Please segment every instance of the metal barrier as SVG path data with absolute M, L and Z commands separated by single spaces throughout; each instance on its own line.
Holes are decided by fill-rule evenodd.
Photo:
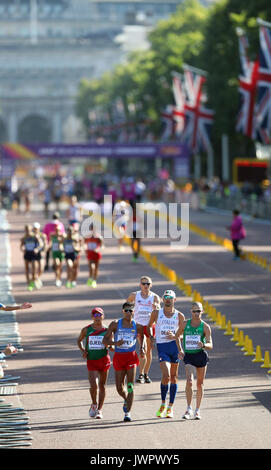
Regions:
M 240 194 L 232 196 L 221 196 L 220 194 L 209 192 L 199 192 L 198 195 L 199 203 L 199 207 L 203 209 L 207 207 L 211 207 L 219 209 L 231 211 L 235 209 L 239 209 L 243 213 L 251 216 L 257 218 L 271 219 L 271 201 L 259 200 L 255 196 L 246 197 Z
M 6 375 L 7 364 L 6 357 L 1 357 L 0 362 L 2 377 L 0 380 L 0 448 L 18 448 L 30 446 L 32 438 L 25 409 L 19 407 L 15 407 L 10 403 L 6 402 L 2 397 L 5 396 L 16 395 L 19 377 L 18 376 Z M 8 228 L 5 211 L 0 210 L 0 244 L 1 248 L 0 257 L 0 299 L 1 303 L 11 305 L 15 303 L 11 292 L 11 281 L 9 276 L 10 266 L 9 245 L 7 232 Z M 0 353 L 4 351 L 7 344 L 11 343 L 17 348 L 21 348 L 21 340 L 16 319 L 16 311 L 0 311 Z

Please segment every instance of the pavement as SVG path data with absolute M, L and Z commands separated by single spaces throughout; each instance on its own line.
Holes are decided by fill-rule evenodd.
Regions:
M 122 401 L 115 390 L 114 371 L 110 369 L 104 411 L 104 419 L 100 421 L 88 418 L 90 402 L 86 365 L 77 347 L 76 340 L 82 328 L 89 323 L 91 307 L 98 306 L 104 307 L 106 324 L 121 316 L 121 305 L 131 292 L 138 289 L 140 275 L 149 275 L 153 281 L 152 290 L 161 295 L 166 288 L 173 288 L 177 295 L 176 307 L 189 318 L 190 299 L 141 257 L 137 263 L 133 263 L 129 246 L 120 253 L 115 239 L 107 240 L 103 254 L 97 288 L 93 289 L 86 285 L 88 275 L 85 255 L 81 259 L 78 286 L 73 290 L 55 287 L 53 270 L 44 273 L 42 289 L 31 292 L 26 291 L 23 258 L 18 245 L 25 223 L 37 221 L 44 225 L 43 213 L 39 211 L 29 216 L 8 212 L 12 291 L 16 303 L 27 301 L 33 304 L 32 309 L 16 312 L 24 352 L 9 358 L 9 371 L 21 377 L 18 393 L 9 399 L 15 404 L 21 404 L 27 412 L 33 438 L 31 448 L 26 451 L 47 449 L 62 450 L 117 451 L 121 454 L 128 450 L 148 450 L 158 452 L 176 450 L 180 453 L 190 450 L 268 450 L 271 446 L 271 374 L 258 363 L 254 363 L 218 326 L 205 317 L 212 329 L 214 348 L 211 352 L 205 384 L 205 393 L 201 409 L 202 420 L 182 421 L 181 417 L 186 407 L 184 365 L 179 367 L 179 386 L 172 419 L 158 419 L 155 415 L 160 405 L 160 370 L 156 350 L 153 351 L 153 361 L 150 372 L 152 384 L 135 384 L 135 397 L 131 423 L 123 423 Z M 271 351 L 270 284 L 271 273 L 247 261 L 233 261 L 231 252 L 190 231 L 189 245 L 185 250 L 171 249 L 168 240 L 143 239 L 143 247 L 185 279 L 234 324 L 252 337 L 254 346 L 260 345 L 263 352 Z M 246 224 L 248 231 L 246 244 L 270 257 L 270 240 L 269 227 L 251 221 Z M 190 221 L 217 233 L 224 231 L 231 218 L 226 214 L 192 211 Z

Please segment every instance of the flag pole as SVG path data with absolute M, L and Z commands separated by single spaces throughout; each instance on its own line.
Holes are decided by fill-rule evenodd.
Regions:
M 183 77 L 184 76 L 180 73 L 175 71 L 172 71 L 171 74 L 174 78 L 175 77 L 182 79 Z
M 206 77 L 208 74 L 207 72 L 203 70 L 187 64 L 183 64 L 183 68 L 186 70 L 189 70 L 196 73 L 200 75 L 202 75 Z
M 257 23 L 262 26 L 265 26 L 271 28 L 271 23 L 263 20 L 261 18 L 257 18 Z

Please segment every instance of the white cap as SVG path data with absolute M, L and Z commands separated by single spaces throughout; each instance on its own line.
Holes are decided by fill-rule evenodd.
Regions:
M 40 223 L 36 222 L 33 224 L 33 228 L 41 229 L 40 228 Z
M 176 295 L 174 291 L 172 290 L 166 290 L 163 295 L 164 298 L 165 295 L 170 296 L 174 298 L 176 298 Z

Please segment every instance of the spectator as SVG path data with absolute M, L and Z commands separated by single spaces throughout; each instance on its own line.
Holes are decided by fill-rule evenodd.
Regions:
M 233 211 L 233 219 L 231 225 L 227 228 L 230 230 L 234 253 L 234 258 L 232 259 L 236 260 L 240 259 L 241 253 L 239 246 L 240 241 L 246 237 L 246 232 L 243 225 L 242 219 L 238 210 L 236 209 L 234 210 Z

